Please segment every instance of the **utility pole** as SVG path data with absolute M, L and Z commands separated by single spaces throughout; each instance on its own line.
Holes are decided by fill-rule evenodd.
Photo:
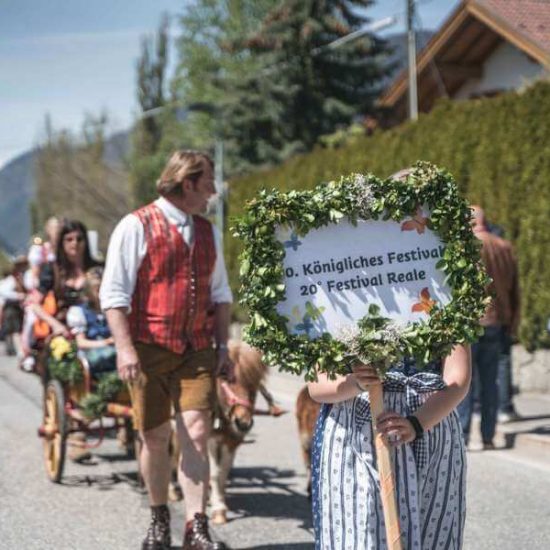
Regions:
M 222 241 L 224 237 L 224 203 L 226 199 L 223 176 L 223 141 L 218 133 L 215 138 L 215 185 L 218 196 L 216 207 L 216 225 L 219 230 Z M 220 124 L 217 120 L 215 124 Z
M 418 116 L 417 76 L 416 63 L 416 44 L 414 24 L 414 16 L 415 4 L 414 0 L 407 0 L 407 21 L 408 43 L 408 64 L 409 86 L 409 115 L 411 120 L 417 120 Z

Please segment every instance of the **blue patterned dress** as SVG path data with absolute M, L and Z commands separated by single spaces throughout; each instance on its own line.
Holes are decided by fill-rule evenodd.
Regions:
M 312 461 L 312 496 L 316 550 L 386 550 L 386 541 L 368 393 L 365 392 L 350 400 L 332 405 L 323 405 L 318 418 L 313 444 Z M 454 411 L 420 439 L 392 450 L 403 545 L 404 550 L 457 550 L 461 548 L 465 516 L 465 497 L 466 469 L 465 450 L 458 416 Z M 384 397 L 385 407 L 405 416 L 414 413 L 433 392 L 445 388 L 438 365 L 420 372 L 408 361 L 391 369 L 384 383 Z

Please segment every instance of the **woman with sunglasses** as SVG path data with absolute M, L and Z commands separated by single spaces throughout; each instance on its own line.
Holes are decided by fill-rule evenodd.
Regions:
M 86 228 L 82 222 L 75 220 L 66 220 L 62 221 L 56 248 L 56 257 L 55 261 L 44 264 L 40 272 L 38 289 L 39 304 L 35 305 L 34 310 L 39 319 L 47 323 L 53 334 L 69 336 L 69 332 L 65 324 L 66 315 L 69 307 L 81 304 L 84 300 L 84 293 L 87 270 L 100 264 L 91 257 Z M 46 298 L 52 295 L 55 299 L 55 313 L 44 307 Z

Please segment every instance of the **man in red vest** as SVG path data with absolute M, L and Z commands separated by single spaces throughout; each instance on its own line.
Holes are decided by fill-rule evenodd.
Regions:
M 223 550 L 225 544 L 211 541 L 205 512 L 209 475 L 207 451 L 216 376 L 232 376 L 232 366 L 227 353 L 228 329 L 232 296 L 228 284 L 220 237 L 209 221 L 199 215 L 206 211 L 209 199 L 215 194 L 212 160 L 205 154 L 193 151 L 177 151 L 172 155 L 156 185 L 160 198 L 122 219 L 111 236 L 100 298 L 115 340 L 119 375 L 129 383 L 135 422 L 143 442 L 140 463 L 151 506 L 151 522 L 141 550 L 168 550 L 171 546 L 170 520 L 167 497 L 170 474 L 169 447 L 171 411 L 175 408 L 178 437 L 181 450 L 181 462 L 178 474 L 184 496 L 186 520 L 183 549 Z

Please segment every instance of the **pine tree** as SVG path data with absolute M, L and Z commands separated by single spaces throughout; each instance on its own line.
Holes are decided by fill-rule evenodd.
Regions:
M 379 84 L 386 71 L 381 60 L 386 52 L 384 41 L 371 34 L 335 49 L 326 45 L 361 28 L 370 20 L 363 13 L 373 2 L 369 0 L 357 1 L 327 0 L 285 0 L 264 19 L 260 28 L 250 36 L 232 43 L 235 54 L 259 56 L 262 68 L 239 82 L 225 82 L 227 89 L 224 111 L 228 123 L 224 130 L 235 155 L 250 164 L 260 164 L 277 162 L 297 152 L 310 150 L 322 135 L 331 133 L 343 125 L 349 125 L 355 116 L 370 113 L 374 110 L 374 100 L 379 92 Z
M 258 70 L 258 59 L 247 51 L 237 52 L 229 46 L 238 40 L 255 32 L 266 15 L 278 4 L 278 0 L 256 0 L 252 3 L 248 0 L 195 0 L 187 5 L 186 10 L 180 21 L 181 34 L 178 40 L 179 63 L 172 87 L 175 101 L 185 113 L 185 119 L 180 128 L 182 139 L 194 148 L 211 149 L 215 137 L 229 122 L 224 108 L 227 92 L 235 87 L 231 83 L 239 83 Z M 187 109 L 197 103 L 208 104 L 217 108 L 217 115 Z M 226 151 L 231 158 L 231 147 Z

